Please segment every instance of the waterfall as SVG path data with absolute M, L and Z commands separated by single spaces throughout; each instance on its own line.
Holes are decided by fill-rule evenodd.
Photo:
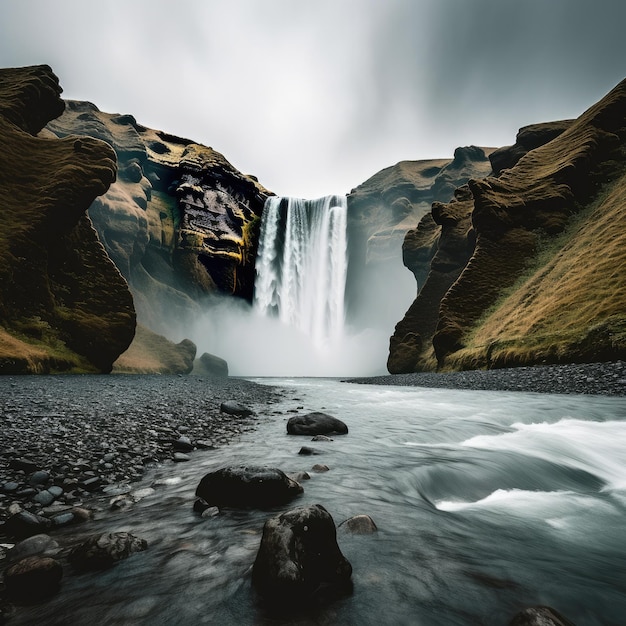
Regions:
M 347 264 L 347 201 L 345 196 L 334 195 L 314 200 L 273 197 L 268 198 L 264 207 L 256 265 L 255 289 L 253 307 L 263 315 L 278 317 L 283 323 L 296 328 L 310 337 L 317 348 L 323 348 L 342 338 L 344 326 L 344 301 Z

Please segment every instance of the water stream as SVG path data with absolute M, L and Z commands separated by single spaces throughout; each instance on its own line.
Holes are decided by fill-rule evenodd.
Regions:
M 283 379 L 264 381 L 290 389 L 288 397 L 260 419 L 258 429 L 226 448 L 195 454 L 188 464 L 164 466 L 146 479 L 144 486 L 155 486 L 155 493 L 142 499 L 130 513 L 104 513 L 88 530 L 129 530 L 149 540 L 150 548 L 105 573 L 66 576 L 61 593 L 46 604 L 21 611 L 14 624 L 278 624 L 431 625 L 506 624 L 521 607 L 539 604 L 551 605 L 580 626 L 623 625 L 626 607 L 626 398 L 441 390 L 353 385 L 322 379 Z M 289 472 L 309 469 L 315 461 L 329 465 L 330 472 L 312 475 L 296 504 L 322 503 L 338 523 L 355 514 L 368 513 L 380 528 L 374 536 L 339 535 L 340 548 L 353 565 L 354 593 L 329 605 L 286 619 L 274 618 L 253 593 L 249 579 L 264 520 L 277 511 L 227 511 L 207 520 L 192 513 L 195 487 L 204 473 L 227 464 L 270 464 Z M 346 421 L 351 433 L 326 444 L 286 435 L 285 423 L 297 406 L 301 411 L 324 410 Z M 321 455 L 307 458 L 296 454 L 303 444 L 318 447 Z

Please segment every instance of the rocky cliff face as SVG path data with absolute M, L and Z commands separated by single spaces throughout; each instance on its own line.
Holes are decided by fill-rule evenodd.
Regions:
M 391 339 L 388 367 L 392 373 L 448 368 L 498 367 L 511 365 L 621 358 L 626 352 L 626 297 L 623 277 L 626 266 L 623 207 L 626 165 L 626 83 L 621 84 L 599 103 L 576 120 L 522 128 L 516 145 L 491 154 L 493 166 L 499 177 L 475 178 L 455 192 L 455 198 L 447 203 L 435 203 L 429 216 L 405 239 L 405 259 L 418 264 L 431 257 L 426 282 Z
M 28 373 L 72 370 L 109 372 L 113 362 L 132 340 L 135 329 L 135 314 L 131 295 L 126 283 L 105 252 L 85 212 L 97 196 L 104 193 L 116 178 L 115 154 L 107 144 L 90 138 L 68 137 L 62 140 L 36 136 L 46 123 L 64 111 L 58 80 L 48 66 L 37 67 L 0 70 L 0 135 L 3 139 L 0 154 L 0 373 Z
M 119 176 L 108 192 L 93 203 L 88 211 L 103 245 L 128 282 L 132 292 L 140 321 L 154 330 L 167 334 L 169 321 L 184 320 L 208 294 L 224 293 L 251 299 L 254 279 L 254 264 L 260 219 L 265 199 L 270 194 L 252 177 L 241 174 L 218 152 L 188 140 L 144 127 L 131 116 L 104 113 L 88 102 L 67 101 L 66 112 L 47 126 L 49 132 L 61 137 L 73 134 L 102 139 L 114 148 L 119 164 Z
M 368 321 L 368 312 L 377 307 L 376 303 L 387 302 L 389 307 L 397 298 L 396 285 L 404 287 L 406 274 L 402 262 L 413 271 L 419 287 L 425 281 L 429 264 L 436 247 L 438 233 L 430 215 L 432 202 L 448 202 L 452 197 L 455 189 L 470 179 L 488 175 L 492 168 L 488 156 L 494 149 L 470 146 L 457 148 L 453 159 L 414 161 L 404 161 L 381 171 L 353 190 L 348 196 L 350 256 L 348 279 L 348 302 L 355 315 Z M 410 244 L 417 235 L 414 225 L 420 221 L 419 245 Z

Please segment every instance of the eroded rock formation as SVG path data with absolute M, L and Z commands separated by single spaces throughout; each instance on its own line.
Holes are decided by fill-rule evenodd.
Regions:
M 108 192 L 93 203 L 89 212 L 103 245 L 128 282 L 134 297 L 139 320 L 153 330 L 167 335 L 170 322 L 188 319 L 189 315 L 208 294 L 223 293 L 251 299 L 254 279 L 254 264 L 261 214 L 265 199 L 270 194 L 252 177 L 241 174 L 220 154 L 211 148 L 140 125 L 133 116 L 103 113 L 89 102 L 68 101 L 64 115 L 48 125 L 48 131 L 60 137 L 76 134 L 103 139 L 114 148 L 119 164 L 119 176 Z
M 63 112 L 64 105 L 58 80 L 48 66 L 0 70 L 0 132 L 3 148 L 0 154 L 0 373 L 35 373 L 53 371 L 110 371 L 113 362 L 132 340 L 135 328 L 135 311 L 127 284 L 107 255 L 85 213 L 96 197 L 106 192 L 116 176 L 115 154 L 107 144 L 92 138 L 68 137 L 62 140 L 36 136 L 46 123 Z
M 434 203 L 431 213 L 404 242 L 414 252 L 404 257 L 422 262 L 432 254 L 427 281 L 391 339 L 388 369 L 393 373 L 446 368 L 496 367 L 550 362 L 604 360 L 626 355 L 625 283 L 622 278 L 626 269 L 623 237 L 626 158 L 623 145 L 626 139 L 626 83 L 621 84 L 577 120 L 528 127 L 519 132 L 517 147 L 492 154 L 495 169 L 501 176 L 470 180 L 467 186 L 456 191 L 454 200 L 446 204 Z

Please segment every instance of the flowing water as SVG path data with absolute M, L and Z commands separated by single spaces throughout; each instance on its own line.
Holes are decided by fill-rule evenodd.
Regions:
M 255 283 L 254 308 L 264 315 L 276 315 L 282 322 L 308 334 L 319 348 L 341 339 L 345 322 L 344 301 L 347 266 L 347 200 L 345 196 L 327 196 L 316 200 L 273 197 L 267 199 L 263 214 L 256 267 L 257 275 Z
M 88 530 L 129 530 L 147 539 L 151 547 L 105 573 L 66 576 L 61 593 L 45 605 L 20 611 L 15 624 L 277 624 L 432 625 L 505 624 L 526 605 L 550 604 L 578 625 L 624 625 L 626 612 L 626 398 L 616 398 L 352 385 L 332 380 L 284 379 L 266 382 L 288 388 L 284 402 L 269 407 L 255 432 L 244 434 L 241 441 L 219 450 L 197 453 L 188 464 L 163 467 L 145 481 L 156 493 L 141 500 L 129 514 L 103 514 Z M 321 503 L 338 523 L 354 514 L 367 513 L 375 520 L 380 531 L 367 537 L 338 534 L 340 548 L 353 566 L 354 592 L 329 604 L 286 618 L 274 617 L 253 593 L 249 577 L 265 519 L 277 511 L 224 511 L 215 518 L 203 519 L 192 513 L 195 487 L 204 473 L 228 464 L 269 464 L 289 472 L 309 469 L 315 462 L 327 464 L 331 470 L 303 482 L 305 492 L 294 505 Z M 327 443 L 309 443 L 307 438 L 287 436 L 284 424 L 298 406 L 301 411 L 323 410 L 347 422 L 351 433 Z M 316 446 L 323 454 L 309 458 L 296 454 L 302 445 Z

